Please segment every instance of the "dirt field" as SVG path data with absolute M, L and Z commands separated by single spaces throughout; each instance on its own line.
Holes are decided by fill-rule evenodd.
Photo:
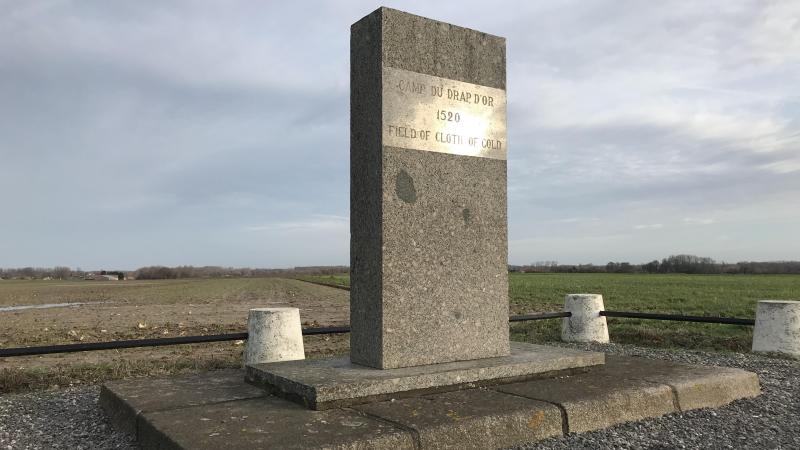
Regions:
M 0 308 L 70 303 L 83 303 L 78 306 L 0 311 L 0 348 L 85 342 L 237 332 L 245 330 L 247 311 L 253 307 L 290 306 L 299 308 L 305 326 L 341 325 L 349 323 L 348 292 L 295 280 L 271 278 L 246 279 L 95 282 L 32 281 L 0 281 Z M 91 352 L 0 359 L 0 392 L 39 388 L 72 383 L 91 382 L 111 378 L 202 370 L 207 368 L 239 365 L 243 346 L 241 342 L 212 343 L 157 348 Z M 306 340 L 307 351 L 311 356 L 345 352 L 348 347 L 348 335 L 312 337 Z
M 348 324 L 348 296 L 347 292 L 294 280 L 271 278 L 253 279 L 93 282 L 0 281 L 0 306 L 38 305 L 60 303 L 85 303 L 79 306 L 0 312 L 4 326 L 0 332 L 0 344 L 6 347 L 166 336 L 216 333 L 225 331 L 244 330 L 248 310 L 255 307 L 288 306 L 300 308 L 304 322 L 324 324 Z

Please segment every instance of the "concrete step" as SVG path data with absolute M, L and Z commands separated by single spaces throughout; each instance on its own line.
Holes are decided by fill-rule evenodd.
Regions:
M 143 449 L 183 449 L 336 448 L 370 448 L 398 450 L 408 448 L 502 448 L 573 432 L 582 432 L 689 409 L 721 406 L 737 399 L 757 396 L 760 390 L 756 374 L 737 369 L 682 364 L 631 357 L 606 356 L 606 364 L 582 373 L 494 386 L 420 395 L 316 412 L 244 383 L 244 371 L 224 371 L 198 375 L 151 380 L 133 380 L 107 383 L 102 390 L 100 402 L 117 427 L 134 433 Z

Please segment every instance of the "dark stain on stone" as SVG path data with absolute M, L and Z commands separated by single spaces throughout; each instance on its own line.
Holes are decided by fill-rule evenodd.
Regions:
M 417 199 L 417 195 L 413 178 L 404 170 L 402 168 L 396 179 L 396 193 L 400 199 L 407 203 L 415 203 Z
M 464 208 L 462 212 L 463 219 L 465 224 L 469 225 L 471 221 L 471 212 L 469 208 Z

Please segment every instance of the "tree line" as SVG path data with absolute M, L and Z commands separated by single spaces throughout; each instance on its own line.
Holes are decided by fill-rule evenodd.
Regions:
M 175 267 L 155 266 L 141 267 L 133 272 L 132 276 L 137 279 L 172 279 L 195 278 L 241 278 L 310 275 L 330 275 L 350 272 L 348 266 L 319 266 L 297 267 L 282 269 L 248 268 L 239 268 L 212 266 L 197 267 L 193 266 L 179 266 Z
M 207 278 L 228 278 L 290 276 L 309 275 L 330 275 L 350 272 L 348 266 L 312 266 L 281 269 L 249 268 L 239 268 L 215 266 L 178 266 L 174 267 L 158 266 L 148 266 L 132 271 L 107 270 L 85 271 L 78 268 L 74 270 L 64 265 L 52 268 L 30 267 L 0 269 L 0 279 L 82 279 L 91 278 L 91 275 L 115 275 L 121 280 L 126 278 L 147 280 L 164 279 Z
M 556 261 L 543 261 L 525 265 L 509 265 L 509 272 L 552 273 L 673 273 L 696 274 L 800 274 L 800 261 L 742 262 L 731 263 L 715 261 L 711 258 L 683 254 L 639 264 L 634 264 L 627 262 L 609 262 L 605 265 L 585 264 L 560 264 Z M 215 266 L 204 266 L 198 267 L 185 265 L 176 267 L 156 266 L 146 266 L 133 271 L 84 271 L 79 268 L 74 270 L 68 267 L 38 268 L 32 267 L 0 269 L 0 279 L 83 279 L 92 274 L 117 275 L 119 279 L 128 278 L 147 280 L 198 278 L 245 278 L 311 275 L 329 275 L 349 273 L 349 266 L 311 266 L 280 269 L 256 268 L 239 268 Z
M 513 272 L 552 273 L 671 273 L 694 274 L 800 274 L 800 261 L 779 261 L 757 262 L 745 261 L 733 263 L 718 262 L 711 258 L 685 254 L 672 255 L 661 260 L 654 260 L 646 263 L 634 264 L 627 262 L 609 262 L 605 265 L 585 264 L 574 265 L 568 264 L 559 264 L 555 261 L 544 261 L 533 263 L 529 265 L 509 266 L 509 271 Z
M 77 277 L 83 278 L 86 273 L 78 269 L 74 271 L 71 268 L 63 266 L 48 268 L 34 267 L 12 268 L 0 268 L 0 279 L 42 279 L 46 278 L 57 279 L 67 279 Z

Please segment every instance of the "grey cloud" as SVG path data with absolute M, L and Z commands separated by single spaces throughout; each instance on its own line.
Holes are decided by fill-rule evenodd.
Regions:
M 347 263 L 348 169 L 348 59 L 349 25 L 375 8 L 367 1 L 302 3 L 188 1 L 153 2 L 49 1 L 0 3 L 0 187 L 5 205 L 0 227 L 0 266 L 59 264 L 131 268 L 146 264 L 210 264 L 271 266 Z M 800 97 L 790 88 L 800 84 L 800 34 L 789 19 L 800 16 L 800 5 L 789 1 L 744 1 L 643 3 L 634 1 L 496 2 L 488 13 L 484 2 L 399 2 L 398 8 L 507 37 L 509 49 L 509 181 L 510 253 L 513 264 L 548 259 L 570 262 L 641 261 L 677 252 L 694 252 L 725 259 L 796 258 L 800 248 L 791 231 L 800 225 L 800 212 L 791 200 L 800 194 Z

